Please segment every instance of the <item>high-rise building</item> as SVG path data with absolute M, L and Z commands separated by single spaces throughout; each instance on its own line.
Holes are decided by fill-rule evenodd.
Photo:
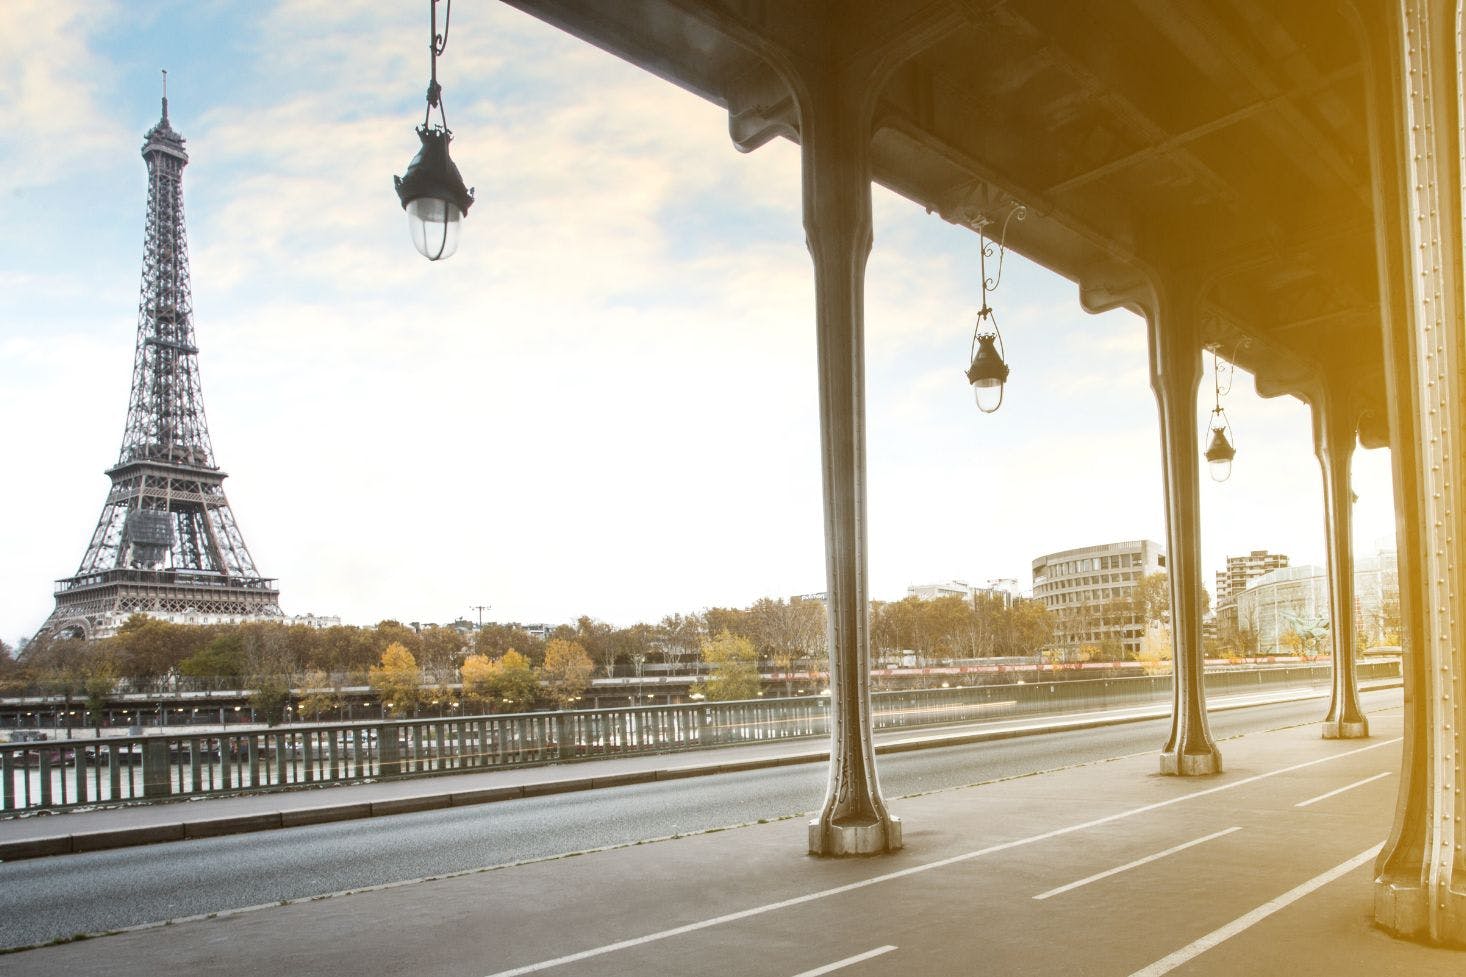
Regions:
M 1214 607 L 1220 611 L 1222 607 L 1235 601 L 1236 596 L 1246 589 L 1249 582 L 1274 570 L 1289 566 L 1289 558 L 1286 554 L 1271 553 L 1266 550 L 1254 550 L 1244 556 L 1227 556 L 1226 561 L 1226 570 L 1216 572 L 1216 591 L 1214 597 Z
M 1043 602 L 1056 618 L 1054 644 L 1069 654 L 1086 645 L 1102 646 L 1109 641 L 1118 641 L 1126 654 L 1138 652 L 1147 621 L 1133 602 L 1136 588 L 1146 575 L 1166 570 L 1166 557 L 1162 545 L 1150 540 L 1131 540 L 1056 552 L 1032 560 L 1033 596 Z
M 206 424 L 197 359 L 183 203 L 182 172 L 188 160 L 183 137 L 171 128 L 165 91 L 160 122 L 147 132 L 142 150 L 149 181 L 141 292 L 130 402 L 121 450 L 116 464 L 106 472 L 112 484 L 89 545 L 75 576 L 57 581 L 55 609 L 41 629 L 41 635 L 100 637 L 112 634 L 132 614 L 141 613 L 185 623 L 223 623 L 260 619 L 281 619 L 276 583 L 259 575 L 222 488 L 226 474 L 217 466 Z

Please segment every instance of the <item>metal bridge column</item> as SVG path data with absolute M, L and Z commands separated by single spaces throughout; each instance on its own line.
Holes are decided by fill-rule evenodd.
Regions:
M 901 848 L 901 822 L 887 811 L 878 783 L 872 741 L 869 684 L 870 653 L 868 609 L 863 317 L 865 268 L 872 241 L 868 118 L 858 86 L 842 86 L 837 72 L 817 73 L 801 114 L 804 223 L 815 274 L 817 346 L 828 604 L 832 738 L 829 780 L 820 815 L 809 824 L 809 852 L 828 855 L 877 853 Z
M 1321 465 L 1324 487 L 1324 509 L 1329 577 L 1330 627 L 1332 643 L 1332 695 L 1329 710 L 1321 728 L 1323 737 L 1329 739 L 1366 738 L 1370 729 L 1359 702 L 1356 668 L 1357 642 L 1354 609 L 1354 565 L 1352 547 L 1352 491 L 1349 479 L 1357 431 L 1354 418 L 1347 413 L 1347 404 L 1327 380 L 1311 406 L 1315 451 Z
M 1376 91 L 1370 129 L 1385 336 L 1386 383 L 1395 492 L 1404 647 L 1405 702 L 1402 772 L 1393 827 L 1375 866 L 1375 920 L 1396 934 L 1466 947 L 1466 627 L 1466 385 L 1466 247 L 1462 247 L 1466 217 L 1466 91 L 1461 72 L 1466 53 L 1461 0 L 1400 0 L 1382 11 L 1361 4 L 1361 15 L 1377 17 L 1360 32 L 1369 38 Z
M 1221 755 L 1209 734 L 1205 704 L 1200 600 L 1202 595 L 1197 394 L 1202 372 L 1197 283 L 1184 278 L 1157 284 L 1146 312 L 1152 386 L 1159 407 L 1167 522 L 1167 554 L 1171 601 L 1174 703 L 1171 732 L 1160 758 L 1160 773 L 1185 776 L 1214 774 L 1222 771 Z

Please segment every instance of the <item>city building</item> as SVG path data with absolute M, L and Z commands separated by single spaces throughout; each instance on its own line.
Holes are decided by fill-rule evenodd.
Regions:
M 1318 634 L 1326 634 L 1330 623 L 1329 584 L 1326 568 L 1309 565 L 1281 567 L 1253 580 L 1242 593 L 1234 595 L 1238 627 L 1256 636 L 1256 651 L 1260 655 L 1293 654 L 1299 650 L 1288 635 L 1293 632 L 1320 646 L 1307 649 L 1322 654 L 1331 648 L 1327 641 L 1317 641 Z M 1376 555 L 1355 560 L 1354 585 L 1354 614 L 1362 648 L 1397 644 L 1400 626 L 1399 592 L 1397 558 L 1394 550 L 1380 550 Z
M 1228 623 L 1235 623 L 1234 614 L 1236 597 L 1254 580 L 1274 570 L 1287 567 L 1290 559 L 1286 554 L 1272 553 L 1264 549 L 1252 551 L 1244 556 L 1227 556 L 1225 570 L 1217 571 L 1213 607 L 1218 619 Z
M 1138 652 L 1146 623 L 1131 601 L 1137 584 L 1147 575 L 1166 570 L 1166 557 L 1162 545 L 1151 540 L 1132 540 L 1079 548 L 1043 555 L 1032 561 L 1033 593 L 1056 617 L 1054 644 L 1067 657 L 1075 657 L 1082 646 L 1099 646 L 1117 640 L 1126 654 Z
M 931 600 L 948 596 L 956 596 L 966 599 L 972 596 L 974 588 L 963 581 L 952 580 L 943 582 L 926 584 L 915 584 L 907 587 L 907 597 L 916 597 L 923 600 Z
M 324 629 L 341 626 L 342 622 L 340 617 L 336 615 L 325 615 L 305 614 L 291 616 L 286 623 L 293 626 L 299 625 L 319 629 Z
M 985 585 L 973 585 L 963 581 L 955 580 L 926 584 L 914 584 L 907 587 L 907 596 L 927 600 L 935 599 L 946 596 L 954 596 L 971 599 L 979 595 L 984 595 L 1002 600 L 1003 606 L 1010 606 L 1015 597 L 1020 596 L 1016 578 L 990 578 Z

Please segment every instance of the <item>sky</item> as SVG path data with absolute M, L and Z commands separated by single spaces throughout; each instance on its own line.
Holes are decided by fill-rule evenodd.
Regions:
M 426 5 L 337 0 L 306 2 L 8 0 L 0 9 L 0 205 L 0 561 L 0 639 L 16 644 L 51 612 L 54 581 L 76 572 L 106 495 L 123 432 L 134 346 L 146 200 L 142 134 L 159 120 L 160 69 L 168 69 L 170 118 L 192 157 L 184 178 L 199 363 L 211 434 L 228 496 L 258 568 L 278 580 L 285 614 L 335 615 L 352 624 L 468 618 L 559 623 L 585 613 L 616 624 L 825 590 L 812 274 L 801 225 L 798 147 L 780 139 L 747 156 L 733 149 L 722 110 L 502 4 L 459 4 L 439 70 L 456 163 L 477 194 L 454 258 L 431 264 L 414 252 L 392 182 L 415 154 L 428 73 Z M 1032 559 L 1047 552 L 1125 539 L 1165 539 L 1158 427 L 1141 320 L 1126 312 L 1085 315 L 1072 282 L 1013 255 L 993 296 L 1012 370 L 1001 411 L 979 415 L 964 376 L 978 296 L 978 238 L 878 186 L 866 295 L 870 590 L 875 599 L 900 599 L 909 584 L 1013 577 L 1030 589 Z M 1239 450 L 1229 482 L 1202 481 L 1204 570 L 1208 583 L 1227 555 L 1267 548 L 1305 564 L 1324 561 L 1321 483 L 1304 403 L 1261 399 L 1240 370 L 1226 399 Z M 1356 546 L 1369 554 L 1394 535 L 1387 451 L 1359 451 L 1354 463 Z M 1199 431 L 1211 406 L 1209 371 L 1198 408 Z

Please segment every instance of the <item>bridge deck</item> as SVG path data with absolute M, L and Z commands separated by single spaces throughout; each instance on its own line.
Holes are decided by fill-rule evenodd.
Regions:
M 209 971 L 210 976 L 339 973 L 500 977 L 531 972 L 557 975 L 662 974 L 756 977 L 997 974 L 1131 975 L 1362 974 L 1460 975 L 1466 954 L 1396 941 L 1371 928 L 1370 853 L 1384 840 L 1398 780 L 1400 711 L 1374 712 L 1369 741 L 1323 741 L 1313 725 L 1245 736 L 1226 743 L 1227 772 L 1212 779 L 1160 778 L 1150 754 L 900 800 L 892 806 L 908 823 L 905 850 L 881 858 L 833 861 L 804 858 L 805 823 L 790 820 L 251 911 L 27 952 L 5 959 L 8 974 L 147 974 Z

